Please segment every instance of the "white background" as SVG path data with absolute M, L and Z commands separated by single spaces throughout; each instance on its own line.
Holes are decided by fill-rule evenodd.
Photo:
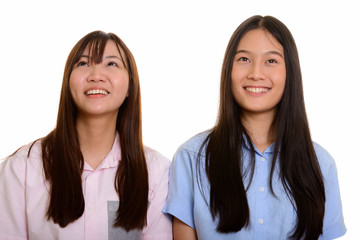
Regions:
M 360 239 L 359 219 L 359 160 L 360 113 L 358 92 L 360 88 L 359 67 L 360 60 L 359 11 L 355 1 L 243 1 L 119 1 L 24 1 L 1 1 L 0 6 L 0 79 L 1 83 L 0 106 L 0 159 L 4 158 L 19 147 L 45 135 L 53 129 L 56 121 L 63 70 L 68 53 L 77 41 L 90 31 L 99 30 L 116 33 L 128 45 L 136 60 L 141 80 L 143 116 L 143 131 L 145 144 L 161 152 L 170 159 L 179 145 L 195 134 L 211 127 L 215 123 L 218 104 L 220 71 L 225 49 L 232 33 L 241 22 L 254 14 L 273 15 L 285 23 L 293 34 L 298 47 L 303 75 L 305 99 L 313 140 L 319 143 L 331 153 L 337 163 L 345 221 L 348 231 L 344 239 Z

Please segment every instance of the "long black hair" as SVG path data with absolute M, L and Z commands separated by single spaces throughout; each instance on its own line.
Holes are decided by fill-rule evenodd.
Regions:
M 257 15 L 246 20 L 235 30 L 228 44 L 225 54 L 221 73 L 220 100 L 217 123 L 201 146 L 200 152 L 206 147 L 205 170 L 210 183 L 210 210 L 214 219 L 217 215 L 219 219 L 217 231 L 224 233 L 236 232 L 249 225 L 250 212 L 246 194 L 247 187 L 244 186 L 243 177 L 247 169 L 244 169 L 242 151 L 245 141 L 251 142 L 250 137 L 239 118 L 242 113 L 242 109 L 237 103 L 232 93 L 231 78 L 232 67 L 238 45 L 244 34 L 251 30 L 258 29 L 263 29 L 273 35 L 283 47 L 286 67 L 286 81 L 283 95 L 277 107 L 277 112 L 271 127 L 275 134 L 274 152 L 269 179 L 269 184 L 272 194 L 275 195 L 272 184 L 275 167 L 278 161 L 280 169 L 280 178 L 283 186 L 297 214 L 297 223 L 291 234 L 291 238 L 317 239 L 322 234 L 323 220 L 325 209 L 325 190 L 322 175 L 312 143 L 305 108 L 303 93 L 301 72 L 298 54 L 295 42 L 288 28 L 279 20 L 270 16 L 261 17 Z M 255 163 L 255 148 L 250 144 L 251 151 L 250 178 L 250 183 L 254 173 Z M 200 153 L 197 165 L 200 171 Z

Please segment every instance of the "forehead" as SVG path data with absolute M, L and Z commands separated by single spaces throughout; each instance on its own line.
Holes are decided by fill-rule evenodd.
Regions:
M 110 40 L 108 40 L 105 46 L 104 53 L 106 55 L 108 55 L 110 53 L 114 55 L 117 54 L 115 55 L 120 55 L 118 48 L 114 41 Z
M 122 49 L 119 47 L 117 45 L 113 40 L 108 40 L 105 42 L 99 42 L 95 43 L 93 42 L 88 44 L 85 49 L 83 53 L 84 54 L 89 56 L 92 58 L 102 57 L 102 55 L 109 55 L 120 56 L 120 54 L 123 54 Z M 120 53 L 119 51 L 120 49 Z
M 237 49 L 238 50 L 244 50 L 252 52 L 264 52 L 279 51 L 283 54 L 283 48 L 282 46 L 271 33 L 263 29 L 255 29 L 249 31 L 243 35 L 243 36 L 239 42 Z

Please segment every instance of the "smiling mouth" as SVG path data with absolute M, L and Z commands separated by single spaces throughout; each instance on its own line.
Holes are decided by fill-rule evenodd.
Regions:
M 244 89 L 249 92 L 254 93 L 265 93 L 269 91 L 270 89 L 271 88 L 257 87 L 245 87 Z
M 90 90 L 89 90 L 86 92 L 85 93 L 87 96 L 92 95 L 107 95 L 110 93 L 105 90 L 101 89 L 92 89 Z

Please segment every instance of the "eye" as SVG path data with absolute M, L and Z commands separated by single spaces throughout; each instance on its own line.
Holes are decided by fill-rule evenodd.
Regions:
M 278 62 L 274 59 L 270 59 L 266 61 L 269 63 L 276 63 Z
M 249 62 L 250 60 L 246 57 L 242 57 L 238 58 L 238 61 Z
M 88 63 L 85 61 L 80 61 L 75 65 L 78 67 L 84 66 L 88 66 Z
M 113 66 L 118 67 L 118 64 L 116 62 L 112 61 L 108 63 L 107 66 Z

